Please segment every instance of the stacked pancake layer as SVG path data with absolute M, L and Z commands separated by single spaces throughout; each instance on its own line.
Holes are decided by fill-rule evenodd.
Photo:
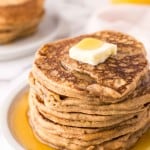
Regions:
M 42 18 L 44 13 L 44 9 L 43 6 L 44 0 L 16 0 L 12 1 L 6 0 L 8 1 L 4 1 L 0 2 L 0 44 L 4 44 L 12 41 L 18 38 L 23 37 L 30 35 L 36 31 L 37 29 L 37 27 L 40 22 Z
M 123 150 L 128 149 L 133 146 L 145 131 L 149 128 L 150 122 L 150 74 L 148 70 L 148 64 L 145 55 L 145 51 L 142 44 L 131 37 L 118 32 L 104 31 L 89 35 L 81 36 L 76 38 L 63 40 L 45 45 L 42 49 L 38 51 L 32 71 L 29 76 L 30 90 L 29 105 L 30 103 L 29 119 L 33 130 L 37 138 L 48 145 L 61 150 Z M 68 49 L 85 37 L 93 37 L 112 43 L 117 44 L 118 48 L 118 52 L 117 56 L 111 57 L 105 62 L 94 67 L 87 64 L 84 64 L 71 59 L 68 55 Z

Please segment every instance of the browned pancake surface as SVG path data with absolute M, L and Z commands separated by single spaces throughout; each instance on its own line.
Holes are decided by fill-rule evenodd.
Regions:
M 36 137 L 40 139 L 43 143 L 61 150 L 127 150 L 132 146 L 149 127 L 150 119 L 150 75 L 146 58 L 145 50 L 142 44 L 132 37 L 129 36 L 122 33 L 110 31 L 102 31 L 89 35 L 85 35 L 69 39 L 66 39 L 45 45 L 37 52 L 32 70 L 29 76 L 30 91 L 29 102 L 29 120 Z M 104 63 L 94 66 L 74 60 L 69 57 L 69 49 L 80 41 L 87 37 L 91 37 L 117 45 L 118 49 L 117 55 L 109 57 Z
M 77 97 L 81 98 L 83 96 L 96 96 L 107 101 L 111 101 L 115 98 L 114 102 L 128 94 L 134 90 L 139 83 L 141 79 L 148 70 L 148 65 L 147 61 L 145 57 L 145 51 L 143 45 L 130 36 L 121 33 L 109 31 L 104 31 L 102 32 L 98 32 L 94 34 L 82 36 L 71 39 L 67 39 L 45 45 L 37 54 L 34 67 L 33 68 L 33 73 L 35 77 L 41 80 L 46 87 L 58 93 L 73 97 Z M 116 56 L 108 58 L 105 62 L 95 66 L 79 62 L 74 60 L 69 57 L 69 49 L 85 37 L 93 37 L 110 43 L 117 44 L 118 52 Z

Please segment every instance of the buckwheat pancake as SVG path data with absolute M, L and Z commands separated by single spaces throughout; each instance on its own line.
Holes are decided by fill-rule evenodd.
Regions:
M 146 128 L 146 126 L 144 129 L 139 131 L 140 132 L 137 132 L 133 135 L 132 136 L 129 134 L 122 136 L 116 139 L 114 139 L 108 142 L 105 142 L 97 146 L 91 146 L 87 148 L 83 147 L 81 147 L 77 149 L 77 147 L 73 148 L 76 150 L 80 150 L 84 149 L 89 150 L 109 150 L 107 149 L 112 150 L 123 150 L 128 149 L 134 145 L 137 141 L 139 138 L 143 133 Z M 42 140 L 40 136 L 36 134 L 36 136 L 41 142 L 46 144 L 50 146 L 51 147 L 58 149 L 68 150 L 72 150 L 71 149 L 67 148 L 63 146 L 61 146 L 61 148 L 54 142 L 49 143 L 45 137 L 44 141 L 43 138 Z M 127 143 L 129 144 L 124 144 Z M 34 132 L 36 132 L 35 130 Z
M 114 125 L 109 127 L 99 128 L 84 128 L 68 126 L 62 125 L 58 123 L 55 123 L 45 117 L 40 113 L 39 114 L 38 110 L 31 99 L 30 100 L 30 112 L 29 114 L 32 124 L 36 126 L 40 126 L 44 129 L 47 129 L 48 131 L 49 132 L 63 136 L 66 138 L 73 138 L 80 139 L 85 141 L 94 140 L 98 138 L 102 139 L 105 138 L 110 138 L 115 136 L 115 134 L 117 135 L 124 134 L 127 132 L 131 132 L 136 128 L 140 128 L 142 122 L 143 125 L 142 119 L 143 120 L 148 123 L 150 119 L 149 117 L 150 117 L 148 113 L 150 113 L 148 109 L 145 109 L 145 111 L 139 114 L 130 120 L 128 120 L 125 122 L 123 122 L 114 126 Z
M 117 124 L 124 121 L 128 120 L 135 117 L 138 113 L 126 115 L 118 115 L 120 114 L 113 116 L 112 115 L 110 116 L 92 115 L 84 114 L 76 112 L 70 114 L 68 113 L 64 113 L 56 112 L 53 110 L 52 109 L 50 110 L 43 106 L 42 103 L 39 102 L 39 100 L 34 93 L 32 93 L 33 96 L 32 100 L 33 102 L 36 106 L 39 112 L 40 113 L 48 119 L 49 119 L 54 122 L 57 123 L 64 125 L 82 127 L 95 127 L 93 128 L 100 127 L 106 127 Z M 84 121 L 84 125 L 83 123 Z
M 127 35 L 121 33 L 109 31 L 105 31 L 99 32 L 89 35 L 81 36 L 75 38 L 69 39 L 65 39 L 54 43 L 50 43 L 46 45 L 38 51 L 35 62 L 33 66 L 32 72 L 35 78 L 42 83 L 46 87 L 51 90 L 61 95 L 64 95 L 70 97 L 75 97 L 80 99 L 97 97 L 106 103 L 108 102 L 115 103 L 122 100 L 126 96 L 130 94 L 137 86 L 143 76 L 147 73 L 148 69 L 148 63 L 145 57 L 145 50 L 142 44 L 133 38 Z M 98 65 L 94 66 L 79 62 L 70 58 L 68 55 L 68 51 L 70 47 L 71 47 L 86 37 L 92 37 L 111 43 L 117 44 L 118 52 L 116 56 L 108 58 L 105 62 Z
M 29 35 L 35 32 L 37 28 L 38 25 L 43 17 L 44 11 L 43 4 L 44 6 L 44 0 L 6 0 L 0 2 L 0 44 L 4 44 L 16 39 L 20 37 L 24 37 Z
M 18 38 L 24 37 L 32 34 L 36 32 L 37 30 L 38 25 L 40 22 L 42 18 L 44 13 L 41 13 L 39 17 L 34 19 L 31 21 L 30 22 L 28 25 L 24 25 L 20 27 L 16 28 L 18 29 L 13 28 L 15 29 L 4 30 L 0 30 L 0 43 L 7 43 Z
M 141 114 L 133 120 L 128 121 L 125 125 L 115 127 L 111 129 L 102 131 L 102 130 L 95 133 L 89 134 L 86 133 L 86 132 L 82 134 L 80 133 L 76 133 L 74 128 L 72 126 L 72 134 L 67 132 L 60 132 L 57 130 L 51 129 L 52 126 L 55 126 L 55 123 L 52 122 L 46 118 L 43 117 L 36 109 L 36 107 L 32 107 L 32 102 L 31 100 L 30 107 L 31 107 L 30 112 L 31 117 L 30 118 L 31 124 L 34 130 L 37 134 L 35 135 L 38 135 L 45 141 L 58 145 L 59 149 L 63 148 L 62 147 L 68 149 L 85 149 L 91 146 L 92 145 L 94 145 L 94 147 L 105 142 L 110 141 L 117 138 L 121 137 L 128 134 L 133 135 L 131 134 L 137 132 L 140 130 L 149 126 L 150 117 L 149 114 L 150 113 L 148 109 L 146 112 L 148 113 L 143 113 Z M 42 117 L 36 117 L 36 115 L 40 115 Z M 54 124 L 51 126 L 47 124 L 49 124 Z M 55 142 L 55 141 L 59 141 L 60 142 Z M 39 122 L 42 121 L 43 123 Z M 57 123 L 56 126 L 58 126 Z M 71 128 L 70 125 L 69 128 Z M 87 130 L 87 128 L 84 129 Z M 125 146 L 127 146 L 126 143 Z M 63 125 L 62 128 L 64 127 Z M 94 130 L 96 129 L 91 129 Z M 118 131 L 119 129 L 119 133 Z
M 38 21 L 36 20 L 41 20 L 42 16 L 43 18 L 44 12 L 43 8 L 40 8 L 42 9 L 38 12 L 40 13 L 33 12 L 31 13 L 34 13 L 34 17 L 32 14 L 32 17 L 29 13 L 30 17 L 26 16 L 26 17 L 27 18 L 22 20 L 20 15 L 20 19 L 18 15 L 18 18 L 11 18 L 11 19 L 7 18 L 9 19 L 8 21 L 7 19 L 5 23 L 0 23 L 0 31 L 12 31 L 22 28 L 22 29 L 30 26 L 34 24 L 36 24 L 34 23 Z M 5 19 L 0 19 L 0 20 L 4 20 Z M 15 20 L 17 19 L 17 21 Z M 16 22 L 18 21 L 18 23 Z M 12 20 L 12 23 L 11 21 Z
M 73 140 L 74 139 L 67 141 L 64 137 L 58 136 L 51 134 L 46 135 L 46 137 L 45 137 L 42 135 L 46 133 L 44 133 L 38 129 L 39 133 L 37 133 L 34 131 L 36 134 L 36 137 L 42 142 L 48 145 L 57 149 L 70 150 L 101 150 L 101 149 L 108 150 L 123 150 L 128 149 L 134 145 L 142 134 L 145 132 L 143 131 L 149 127 L 149 125 L 148 125 L 143 128 L 143 129 L 136 132 L 132 135 L 130 133 L 108 141 L 102 143 L 97 145 L 87 146 L 89 147 L 83 146 L 81 146 L 77 144 L 73 144 L 72 142 L 69 142 Z M 53 138 L 52 141 L 49 141 L 49 136 Z M 62 144 L 63 142 L 68 144 L 65 144 L 67 145 Z M 41 138 L 41 136 L 43 137 L 45 138 Z M 60 139 L 64 139 L 63 141 Z M 59 142 L 56 142 L 57 141 Z
M 146 55 L 144 47 L 141 43 L 132 37 L 119 32 L 107 31 L 102 31 L 88 35 L 84 35 L 74 38 L 66 39 L 51 43 L 45 45 L 37 52 L 33 66 L 29 76 L 30 91 L 29 98 L 29 118 L 30 124 L 36 137 L 42 142 L 59 150 L 126 150 L 133 146 L 141 136 L 150 126 L 150 74 L 148 61 L 146 59 Z M 95 66 L 72 59 L 69 55 L 69 50 L 82 40 L 88 37 L 94 38 L 108 43 L 117 45 L 117 55 L 108 57 L 104 62 Z
M 138 113 L 133 113 L 133 116 L 128 118 L 127 120 L 124 114 L 119 118 L 120 114 L 119 113 L 111 116 L 95 116 L 93 115 L 90 117 L 85 114 L 79 114 L 79 112 L 75 113 L 68 113 L 70 121 L 68 124 L 64 124 L 64 121 L 66 121 L 66 113 L 62 113 L 61 117 L 59 111 L 57 115 L 55 113 L 55 109 L 51 109 L 56 106 L 51 104 L 51 107 L 45 108 L 48 106 L 44 106 L 43 100 L 36 97 L 33 87 L 30 91 L 30 122 L 33 129 L 37 137 L 43 142 L 51 146 L 55 147 L 59 149 L 69 149 L 73 150 L 74 149 L 93 149 L 93 150 L 101 148 L 116 150 L 116 146 L 119 149 L 124 149 L 128 148 L 138 140 L 140 135 L 146 131 L 149 126 L 150 118 L 150 97 L 145 104 L 145 109 Z M 140 86 L 133 95 L 135 96 L 134 99 L 137 100 L 139 95 L 149 94 L 149 87 L 150 82 L 148 77 Z M 87 127 L 83 126 L 83 122 L 85 126 L 87 120 L 89 121 L 98 121 L 98 117 L 101 125 L 104 126 L 93 128 L 92 126 L 92 122 L 89 124 L 91 125 Z M 119 122 L 114 122 L 117 124 L 112 124 L 113 118 L 117 119 L 123 119 Z M 79 120 L 80 124 L 77 125 L 76 123 L 71 124 L 71 120 Z M 56 116 L 64 119 L 65 120 L 52 120 Z M 139 99 L 139 103 L 140 102 L 145 99 Z M 39 109 L 47 109 L 43 111 Z M 111 105 L 117 105 L 117 103 Z M 60 142 L 54 142 L 62 140 Z M 136 104 L 138 102 L 138 101 L 134 103 Z M 109 107 L 110 104 L 106 106 Z M 119 103 L 125 103 L 124 102 Z M 44 113 L 47 112 L 47 114 Z M 62 101 L 64 100 L 59 100 Z M 108 125 L 109 122 L 109 127 Z M 131 139 L 131 144 L 130 142 Z
M 26 23 L 32 19 L 36 18 L 37 16 L 43 12 L 43 4 L 44 0 L 22 0 L 22 4 L 21 1 L 21 0 L 19 4 L 16 3 L 20 1 L 14 1 L 15 3 L 15 5 L 11 4 L 13 3 L 9 3 L 10 1 L 9 1 L 5 0 L 7 1 L 1 1 L 0 4 L 0 24 L 3 25 L 3 24 L 6 25 L 14 26 L 15 25 L 21 25 Z M 5 3 L 7 5 L 1 5 L 1 3 Z M 13 0 L 11 1 L 11 2 L 13 2 Z
M 69 113 L 77 112 L 89 114 L 106 115 L 110 115 L 127 114 L 131 114 L 136 113 L 141 111 L 144 107 L 145 106 L 150 104 L 150 78 L 149 80 L 150 72 L 149 75 L 145 77 L 139 86 L 125 99 L 121 102 L 114 104 L 104 105 L 103 103 L 99 103 L 99 100 L 93 98 L 93 100 L 88 101 L 86 98 L 81 100 L 81 99 L 69 97 L 65 97 L 49 90 L 36 80 L 34 78 L 32 74 L 30 74 L 29 83 L 30 81 L 30 86 L 40 98 L 43 102 L 46 107 L 54 113 L 66 113 L 71 114 Z

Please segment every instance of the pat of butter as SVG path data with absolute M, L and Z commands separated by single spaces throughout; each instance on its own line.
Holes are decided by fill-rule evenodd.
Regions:
M 114 44 L 109 43 L 105 42 L 102 41 L 95 38 L 86 38 L 82 40 L 76 45 L 71 48 L 70 47 L 69 54 L 70 58 L 74 59 L 81 62 L 90 64 L 91 65 L 96 65 L 100 63 L 103 63 L 106 59 L 112 55 L 116 55 L 117 53 L 117 46 Z

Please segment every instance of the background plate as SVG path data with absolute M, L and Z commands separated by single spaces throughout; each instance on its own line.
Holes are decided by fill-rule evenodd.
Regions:
M 45 4 L 46 13 L 39 26 L 38 31 L 34 34 L 28 37 L 23 38 L 19 40 L 14 41 L 14 42 L 3 45 L 0 46 L 0 60 L 4 60 L 13 59 L 19 57 L 25 56 L 33 53 L 42 45 L 48 42 L 53 40 L 63 31 L 65 22 L 59 17 L 60 15 L 56 13 L 50 8 L 51 4 L 49 0 L 47 0 Z

